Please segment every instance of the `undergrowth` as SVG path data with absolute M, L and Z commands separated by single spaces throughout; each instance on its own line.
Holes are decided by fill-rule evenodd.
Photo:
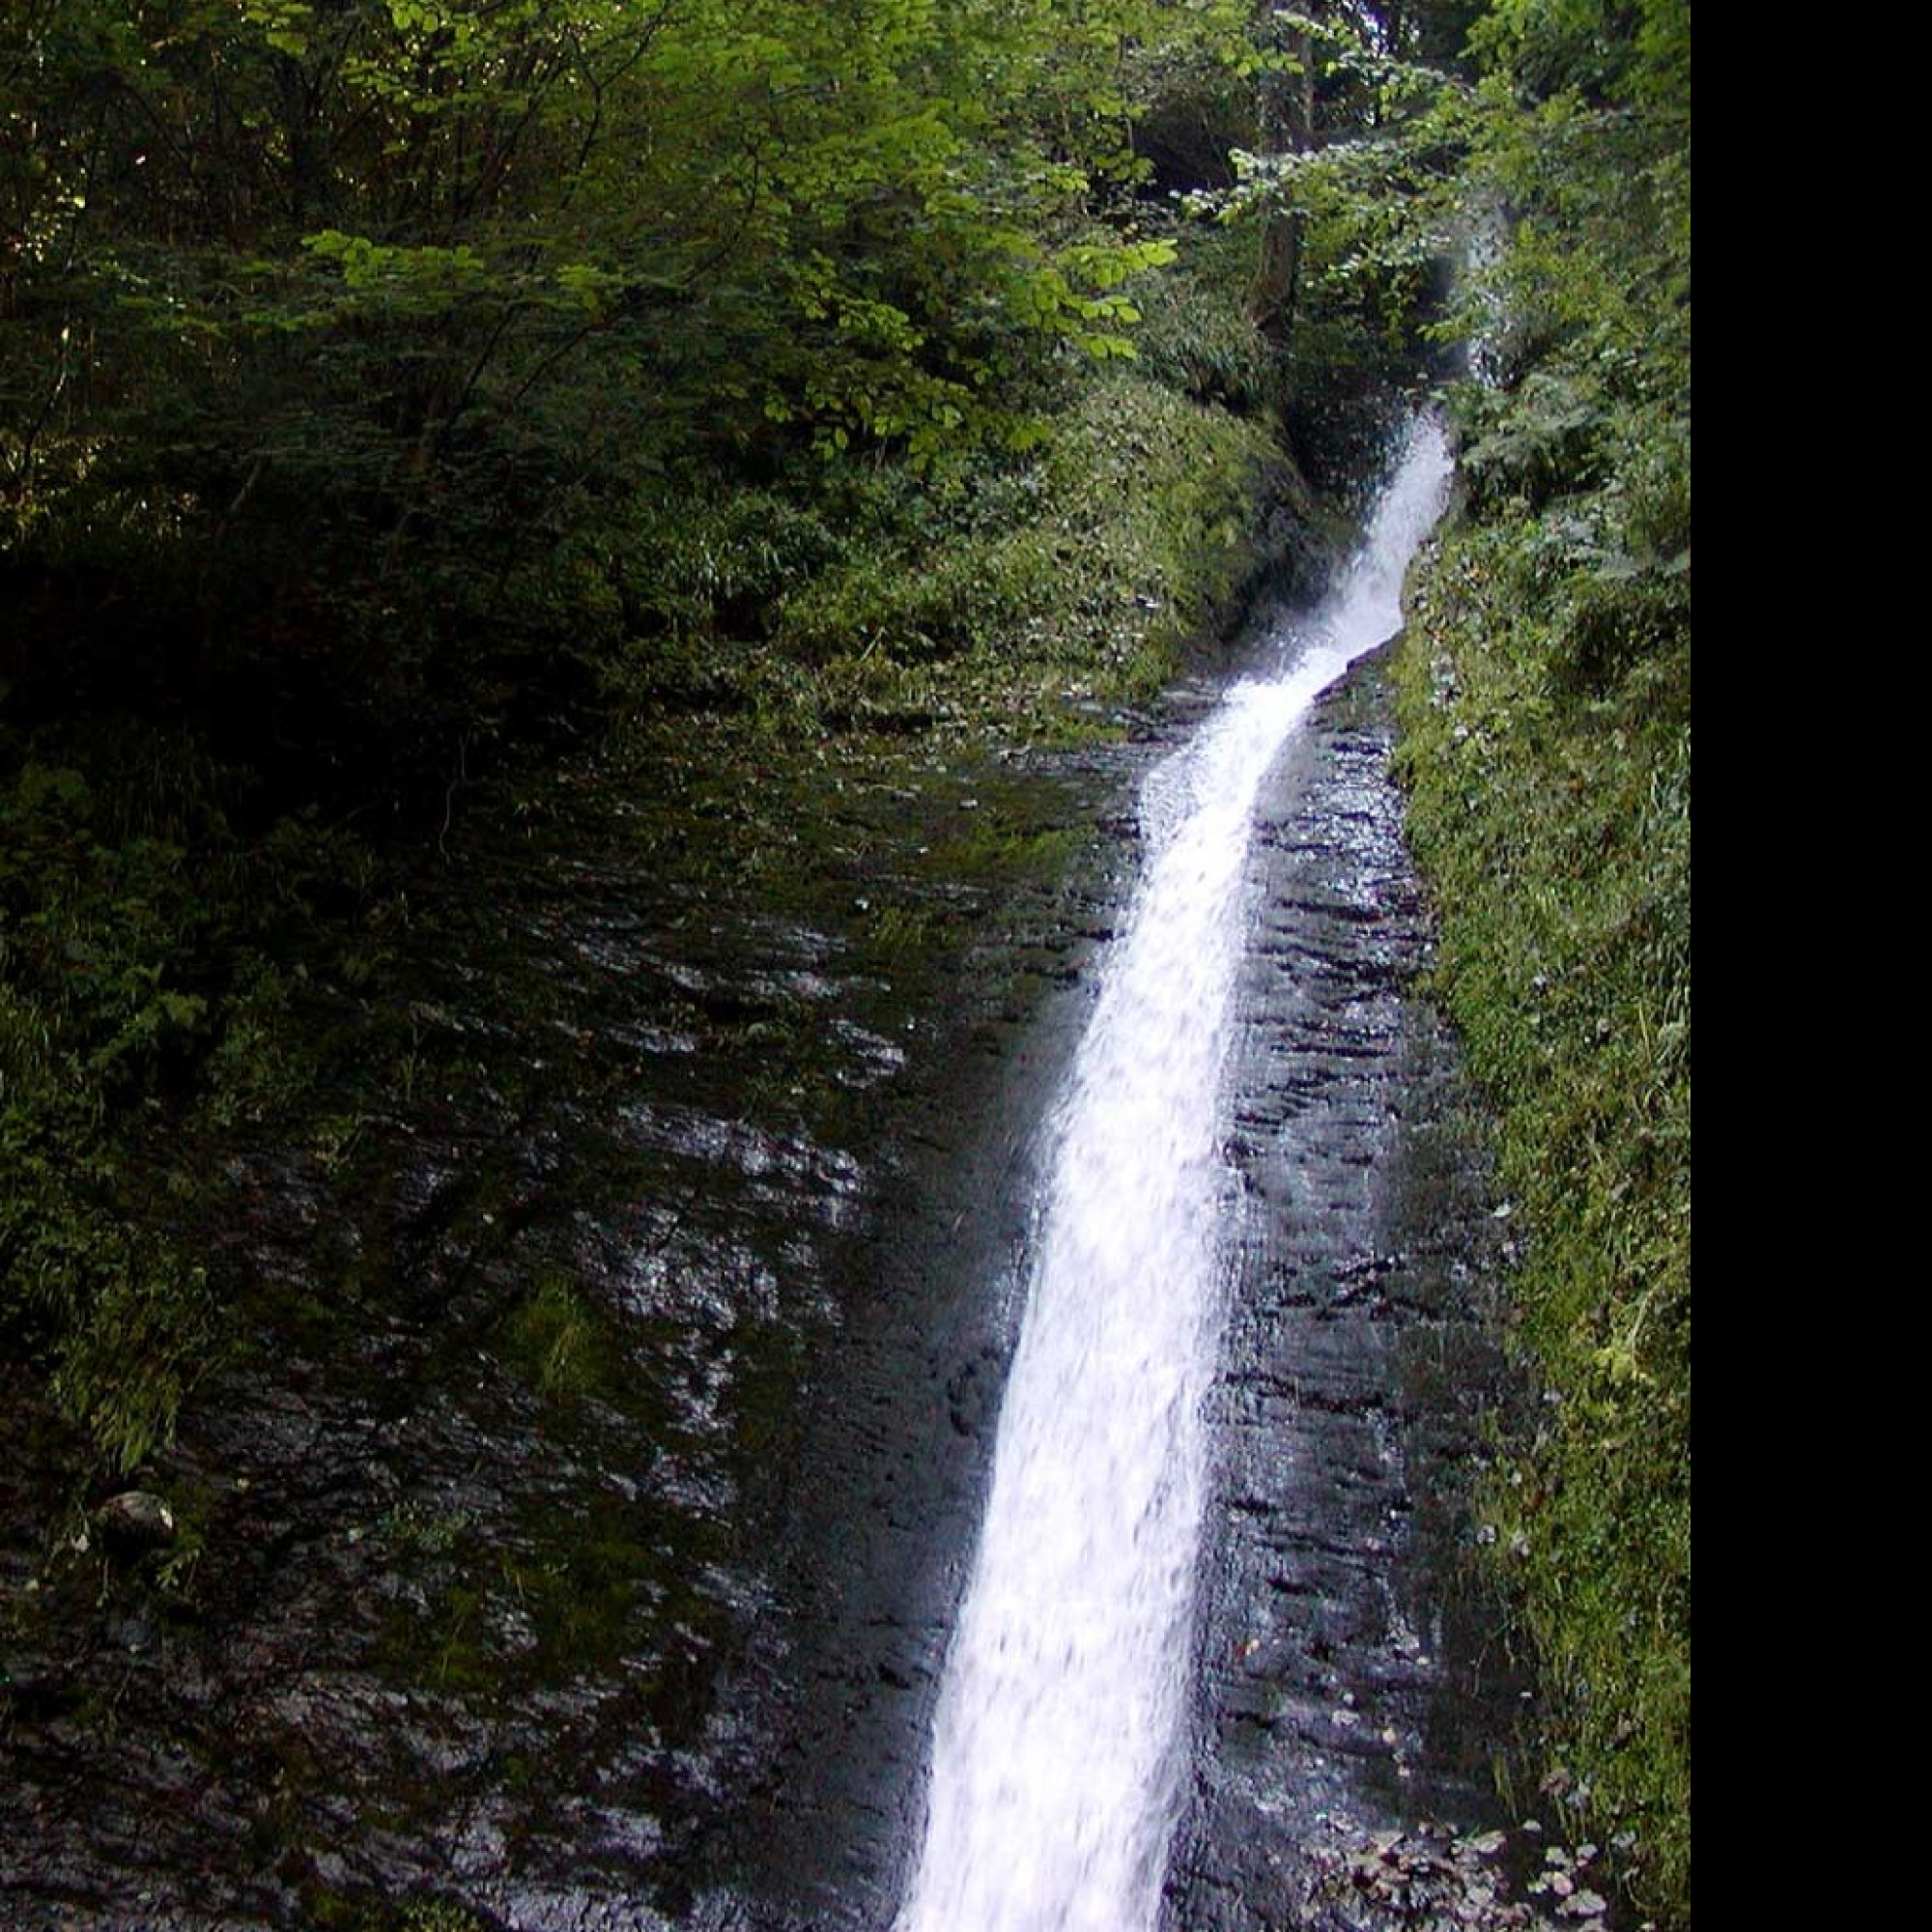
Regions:
M 1490 1500 L 1555 1693 L 1563 1789 L 1609 1830 L 1634 1832 L 1657 1896 L 1689 1896 L 1690 1420 L 1690 729 L 1665 668 L 1648 662 L 1608 697 L 1574 699 L 1554 682 L 1524 526 L 1461 529 L 1443 543 L 1416 596 L 1405 671 L 1403 765 L 1411 788 L 1411 834 L 1443 910 L 1438 986 L 1464 1036 L 1473 1070 L 1500 1105 L 1500 1177 L 1527 1236 L 1516 1294 L 1523 1341 L 1545 1392 L 1535 1439 Z
M 1478 382 L 1454 397 L 1464 491 L 1460 516 L 1417 574 L 1399 683 L 1412 838 L 1441 905 L 1440 987 L 1499 1113 L 1500 1171 L 1524 1238 L 1515 1299 L 1522 1348 L 1543 1393 L 1536 1428 L 1490 1496 L 1501 1560 L 1511 1566 L 1548 1688 L 1545 1782 L 1586 1834 L 1610 1847 L 1640 1908 L 1673 1929 L 1690 1924 L 1690 170 L 1688 6 L 1654 0 L 1637 10 L 1508 8 L 1477 32 L 1489 67 L 1467 183 L 1495 223 L 1492 264 L 1464 289 Z
M 1235 588 L 1255 566 L 1259 501 L 1286 471 L 1267 427 L 1180 392 L 1129 364 L 1082 382 L 1027 452 L 974 456 L 921 475 L 901 468 L 853 469 L 799 498 L 762 490 L 702 506 L 698 530 L 671 528 L 681 513 L 659 500 L 638 505 L 636 526 L 605 559 L 617 601 L 635 614 L 632 634 L 607 671 L 621 705 L 634 711 L 735 711 L 768 719 L 777 730 L 917 732 L 938 727 L 1052 734 L 1073 704 L 1146 700 L 1170 677 L 1183 643 L 1219 620 Z
M 1523 1347 L 1544 1391 L 1538 1430 L 1490 1501 L 1552 1691 L 1551 1783 L 1593 1833 L 1617 1846 L 1637 1897 L 1668 1924 L 1690 1921 L 1690 719 L 1688 354 L 1662 331 L 1647 360 L 1607 355 L 1597 337 L 1567 332 L 1537 350 L 1507 384 L 1462 396 L 1466 507 L 1417 575 L 1401 671 L 1402 769 L 1410 791 L 1410 835 L 1441 906 L 1440 988 L 1480 1080 L 1499 1105 L 1501 1176 L 1526 1239 L 1516 1297 Z
M 199 1136 L 270 1118 L 305 1084 L 315 1023 L 294 1010 L 298 992 L 363 983 L 380 965 L 382 908 L 373 855 L 347 832 L 297 817 L 250 823 L 248 774 L 212 762 L 189 734 L 122 721 L 87 731 L 0 732 L 0 1341 L 41 1369 L 56 1405 L 89 1433 L 105 1463 L 127 1473 L 167 1438 L 187 1391 L 221 1356 L 228 1328 L 202 1259 L 173 1233 L 183 1202 L 199 1184 L 191 1151 Z
M 567 688 L 601 690 L 602 705 L 572 729 L 688 730 L 724 760 L 724 789 L 760 743 L 797 748 L 851 733 L 1074 735 L 1110 728 L 1108 709 L 1156 693 L 1185 641 L 1220 620 L 1255 561 L 1263 497 L 1286 472 L 1260 409 L 1259 352 L 1226 300 L 1198 312 L 1170 295 L 1157 315 L 1150 364 L 1069 365 L 1042 389 L 1029 447 L 965 449 L 919 469 L 880 451 L 832 461 L 802 454 L 753 479 L 700 463 L 618 503 L 586 500 L 562 537 L 533 540 L 496 594 L 497 633 L 480 626 L 467 683 L 435 696 L 438 732 L 455 732 L 447 776 L 422 769 L 420 732 L 391 720 L 356 748 L 348 712 L 329 710 L 286 756 L 230 720 L 219 741 L 188 705 L 165 724 L 136 691 L 115 711 L 97 683 L 63 711 L 50 673 L 26 715 L 0 680 L 0 1336 L 113 1468 L 132 1472 L 168 1437 L 195 1381 L 223 1359 L 231 1324 L 205 1260 L 209 1148 L 241 1130 L 290 1134 L 314 1095 L 333 1020 L 379 1013 L 404 850 L 485 758 L 508 754 L 518 707 L 542 724 Z M 580 1366 L 569 1311 L 541 1304 L 525 1337 L 544 1388 L 568 1384 Z M 505 655 L 548 652 L 554 670 L 521 693 L 504 679 Z M 401 1036 L 363 1026 L 361 1050 L 404 1059 Z M 696 842 L 732 861 L 718 826 L 695 825 Z M 286 694 L 272 711 L 276 736 L 303 721 Z M 356 1122 L 330 1119 L 327 1131 L 354 1140 Z M 394 826 L 387 848 L 358 826 Z

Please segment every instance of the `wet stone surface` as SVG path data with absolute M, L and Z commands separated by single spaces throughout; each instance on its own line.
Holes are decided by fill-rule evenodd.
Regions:
M 1468 1476 L 1481 1448 L 1480 1413 L 1504 1392 L 1490 1306 L 1502 1246 L 1452 1040 L 1414 986 L 1431 940 L 1425 906 L 1400 834 L 1400 801 L 1386 776 L 1391 736 L 1382 662 L 1371 657 L 1321 701 L 1264 789 L 1250 885 L 1253 933 L 1237 1002 L 1241 1025 L 1230 1083 L 1229 1187 L 1234 1257 L 1221 1371 L 1209 1406 L 1216 1482 L 1203 1564 L 1194 1785 L 1169 1871 L 1168 1921 L 1190 1932 L 1256 1932 L 1263 1926 L 1409 1922 L 1401 1911 L 1378 1917 L 1351 1864 L 1378 1841 L 1424 1823 L 1446 1840 L 1497 1823 L 1492 1767 L 1523 1687 L 1469 1560 Z
M 843 762 L 756 774 L 790 794 L 705 841 L 694 828 L 733 809 L 636 769 L 570 773 L 537 799 L 484 801 L 420 885 L 392 1009 L 359 1021 L 403 1037 L 398 1078 L 378 1092 L 345 1084 L 299 1138 L 196 1151 L 220 1173 L 221 1219 L 202 1244 L 235 1316 L 236 1347 L 194 1395 L 178 1444 L 141 1473 L 176 1522 L 164 1547 L 107 1540 L 84 1497 L 50 1518 L 67 1444 L 14 1387 L 0 1421 L 5 1700 L 0 1716 L 0 1925 L 28 1928 L 390 1926 L 407 1901 L 456 1901 L 485 1923 L 533 1929 L 804 1923 L 834 1891 L 878 1905 L 903 1854 L 883 1766 L 912 1776 L 1012 1323 L 986 1262 L 1023 1223 L 1027 1066 L 1051 1057 L 1041 1009 L 1080 1005 L 1082 965 L 1116 895 L 1111 823 L 1145 753 L 1129 745 L 1033 761 L 859 751 Z
M 0 1925 L 28 1932 L 249 1932 L 289 1925 L 389 1930 L 406 1902 L 443 1899 L 515 1932 L 883 1932 L 920 1824 L 926 1728 L 980 1504 L 1024 1273 L 1038 1124 L 1091 1004 L 1091 967 L 1131 882 L 1137 780 L 1210 701 L 1204 684 L 1129 744 L 1009 760 L 881 753 L 754 775 L 760 811 L 668 770 L 583 767 L 531 796 L 479 801 L 423 881 L 388 1028 L 401 1073 L 377 1093 L 349 1085 L 300 1139 L 196 1151 L 225 1176 L 209 1257 L 241 1340 L 194 1397 L 178 1446 L 139 1474 L 175 1519 L 164 1547 L 114 1550 L 88 1529 L 92 1493 L 47 1522 L 63 1443 L 0 1379 L 0 1581 L 8 1602 L 0 1765 Z M 1206 1577 L 1196 1772 L 1170 1889 L 1173 1925 L 1198 1931 L 1363 1919 L 1346 1862 L 1376 1830 L 1424 1818 L 1478 1822 L 1500 1685 L 1472 1668 L 1487 1611 L 1459 1581 L 1455 1481 L 1492 1366 L 1475 1313 L 1492 1239 L 1448 1044 L 1407 988 L 1427 932 L 1385 781 L 1386 711 L 1372 668 L 1328 703 L 1269 791 L 1228 1175 L 1240 1256 L 1212 1417 L 1220 1475 Z

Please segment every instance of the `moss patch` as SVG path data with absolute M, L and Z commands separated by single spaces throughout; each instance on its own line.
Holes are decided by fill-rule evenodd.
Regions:
M 1654 1906 L 1688 1918 L 1690 1841 L 1690 726 L 1688 632 L 1639 652 L 1610 686 L 1579 696 L 1566 675 L 1535 519 L 1466 524 L 1444 540 L 1421 578 L 1399 672 L 1412 838 L 1443 908 L 1437 985 L 1465 1037 L 1473 1070 L 1500 1104 L 1500 1173 L 1526 1238 L 1517 1290 L 1521 1340 L 1545 1389 L 1539 1429 L 1488 1498 L 1498 1549 L 1513 1567 L 1553 1691 L 1555 1784 L 1604 1839 L 1630 1833 L 1626 1868 Z

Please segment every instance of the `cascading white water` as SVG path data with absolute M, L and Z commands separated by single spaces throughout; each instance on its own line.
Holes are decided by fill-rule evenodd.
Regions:
M 1279 676 L 1236 684 L 1188 746 L 1151 776 L 1143 800 L 1148 866 L 1057 1116 L 1050 1185 L 1026 1315 L 1001 1414 L 988 1509 L 936 1714 L 926 1835 L 896 1932 L 1149 1932 L 1154 1925 L 1185 1754 L 1186 1668 L 1206 1468 L 1201 1411 L 1218 1343 L 1219 1093 L 1242 933 L 1241 888 L 1258 793 L 1270 765 L 1321 689 L 1399 625 L 1402 572 L 1443 503 L 1450 467 L 1441 428 L 1428 418 L 1415 425 L 1359 555 L 1317 617 L 1293 628 Z

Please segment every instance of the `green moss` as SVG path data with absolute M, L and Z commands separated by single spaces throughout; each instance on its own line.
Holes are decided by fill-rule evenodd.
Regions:
M 926 865 L 935 876 L 998 884 L 1061 876 L 1090 840 L 1088 828 L 1035 823 L 1023 804 L 1016 815 L 996 807 L 979 813 L 969 830 L 932 849 Z
M 483 1923 L 466 1909 L 444 1901 L 419 1901 L 405 1907 L 397 1922 L 397 1932 L 484 1932 Z
M 1179 646 L 1213 621 L 1251 562 L 1250 541 L 1260 491 L 1280 454 L 1264 429 L 1130 369 L 1093 383 L 1071 399 L 1036 453 L 940 491 L 940 520 L 879 523 L 870 538 L 787 595 L 774 635 L 791 661 L 803 666 L 822 714 L 832 724 L 920 729 L 965 718 L 1023 720 L 1035 729 L 1072 698 L 1145 699 L 1171 675 Z
M 487 1589 L 468 1577 L 461 1563 L 444 1561 L 431 1566 L 421 1595 L 397 1596 L 386 1605 L 371 1659 L 389 1679 L 408 1689 L 466 1696 L 488 1693 L 497 1683 L 501 1662 L 489 1639 Z
M 498 1347 L 505 1359 L 546 1399 L 564 1404 L 610 1389 L 618 1379 L 617 1347 L 607 1323 L 567 1275 L 552 1267 L 543 1271 L 531 1293 L 509 1312 L 498 1328 Z
M 447 1900 L 420 1897 L 401 1902 L 373 1899 L 366 1895 L 346 1893 L 312 1880 L 301 1889 L 302 1910 L 309 1932 L 487 1932 L 486 1922 L 465 1908 Z
M 1524 1240 L 1514 1288 L 1522 1348 L 1543 1388 L 1538 1426 L 1488 1501 L 1546 1669 L 1552 1781 L 1591 1837 L 1631 1848 L 1624 1870 L 1643 1907 L 1672 1926 L 1690 1921 L 1690 422 L 1689 101 L 1642 89 L 1616 112 L 1602 112 L 1600 53 L 1640 74 L 1655 48 L 1613 22 L 1589 46 L 1545 39 L 1553 17 L 1526 9 L 1490 47 L 1520 70 L 1484 96 L 1477 170 L 1513 225 L 1476 302 L 1490 304 L 1492 384 L 1456 396 L 1466 509 L 1418 578 L 1400 681 L 1412 836 L 1442 907 L 1439 986 L 1500 1113 L 1499 1164 Z
M 1690 1844 L 1690 766 L 1688 622 L 1631 642 L 1623 671 L 1586 696 L 1575 691 L 1563 651 L 1567 586 L 1548 573 L 1546 519 L 1509 513 L 1455 529 L 1418 579 L 1399 677 L 1412 838 L 1442 908 L 1437 987 L 1465 1037 L 1472 1068 L 1500 1104 L 1499 1169 L 1526 1239 L 1515 1289 L 1523 1346 L 1545 1390 L 1539 1431 L 1488 1499 L 1548 1671 L 1553 1725 L 1549 1747 L 1596 1835 L 1635 1834 L 1634 1882 L 1654 1910 L 1688 1921 Z
M 302 1889 L 302 1910 L 310 1932 L 372 1932 L 372 1920 L 368 1907 L 361 1901 L 348 1897 L 328 1888 L 311 1883 Z
M 479 1588 L 457 1582 L 443 1594 L 436 1621 L 427 1678 L 438 1690 L 473 1692 L 488 1689 L 493 1681 L 493 1662 L 484 1638 L 485 1597 Z
M 653 1599 L 667 1563 L 646 1539 L 647 1524 L 639 1507 L 608 1492 L 597 1491 L 579 1514 L 531 1525 L 537 1536 L 532 1559 L 518 1566 L 518 1584 L 539 1636 L 535 1664 L 545 1682 L 568 1682 L 588 1663 L 604 1663 L 621 1654 L 639 1609 Z
M 413 1499 L 400 1503 L 384 1513 L 375 1525 L 377 1533 L 393 1552 L 440 1557 L 454 1550 L 471 1525 L 469 1514 L 462 1509 L 438 1508 Z
M 296 1012 L 296 985 L 322 982 L 367 951 L 359 915 L 371 909 L 375 876 L 367 850 L 346 833 L 301 817 L 251 822 L 249 775 L 212 761 L 191 735 L 111 719 L 81 729 L 0 734 L 0 1337 L 43 1367 L 50 1399 L 90 1432 L 104 1462 L 129 1472 L 170 1437 L 182 1401 L 232 1343 L 231 1313 L 175 1233 L 202 1184 L 180 1151 L 199 1132 L 269 1121 L 305 1092 L 315 1067 Z

